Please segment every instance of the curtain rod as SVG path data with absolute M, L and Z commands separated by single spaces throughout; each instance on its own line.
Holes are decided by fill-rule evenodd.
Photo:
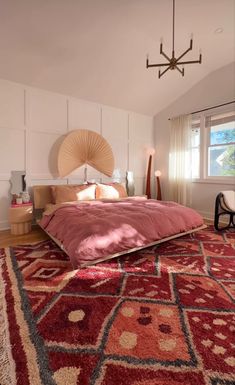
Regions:
M 212 109 L 220 107 L 231 104 L 235 103 L 235 99 L 234 101 L 227 102 L 219 105 L 217 105 L 203 109 L 195 111 L 194 111 L 188 114 L 194 114 L 206 111 Z M 168 120 L 174 119 L 172 118 L 168 118 Z M 182 114 L 185 115 L 187 114 Z

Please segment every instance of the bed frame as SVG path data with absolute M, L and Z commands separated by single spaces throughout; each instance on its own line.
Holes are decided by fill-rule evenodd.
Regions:
M 81 268 L 96 264 L 114 258 L 127 254 L 151 247 L 173 239 L 178 238 L 185 235 L 190 234 L 203 229 L 207 227 L 205 224 L 201 226 L 188 231 L 173 235 L 169 237 L 163 238 L 157 241 L 147 244 L 143 246 L 137 247 L 124 251 L 107 256 L 108 257 L 98 259 L 92 262 L 88 262 L 80 265 Z M 34 208 L 37 210 L 44 210 L 47 205 L 52 203 L 51 188 L 50 190 L 51 185 L 40 185 L 36 186 L 33 186 Z M 60 248 L 63 251 L 68 255 L 68 254 L 62 243 L 58 239 L 54 237 L 44 229 L 40 226 L 39 221 L 37 223 L 41 228 Z

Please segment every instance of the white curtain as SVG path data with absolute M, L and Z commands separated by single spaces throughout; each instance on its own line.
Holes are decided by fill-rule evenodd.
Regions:
M 192 115 L 185 115 L 175 118 L 171 119 L 170 146 L 169 174 L 170 196 L 172 200 L 184 205 L 189 206 L 191 205 L 191 182 L 192 178 L 191 167 L 191 143 L 192 121 Z

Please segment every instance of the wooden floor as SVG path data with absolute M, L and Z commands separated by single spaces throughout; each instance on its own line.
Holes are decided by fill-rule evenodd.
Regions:
M 38 226 L 33 226 L 32 231 L 29 233 L 24 235 L 20 235 L 16 236 L 17 235 L 12 235 L 9 230 L 0 231 L 0 248 L 4 247 L 17 245 L 36 242 L 44 240 L 49 238 L 46 233 L 41 230 Z

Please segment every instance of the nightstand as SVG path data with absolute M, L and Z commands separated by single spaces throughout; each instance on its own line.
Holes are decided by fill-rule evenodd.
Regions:
M 26 204 L 18 205 L 14 205 L 9 208 L 9 220 L 11 227 L 11 234 L 16 235 L 20 235 L 29 233 L 31 230 L 31 225 L 33 217 L 33 206 L 30 202 Z

